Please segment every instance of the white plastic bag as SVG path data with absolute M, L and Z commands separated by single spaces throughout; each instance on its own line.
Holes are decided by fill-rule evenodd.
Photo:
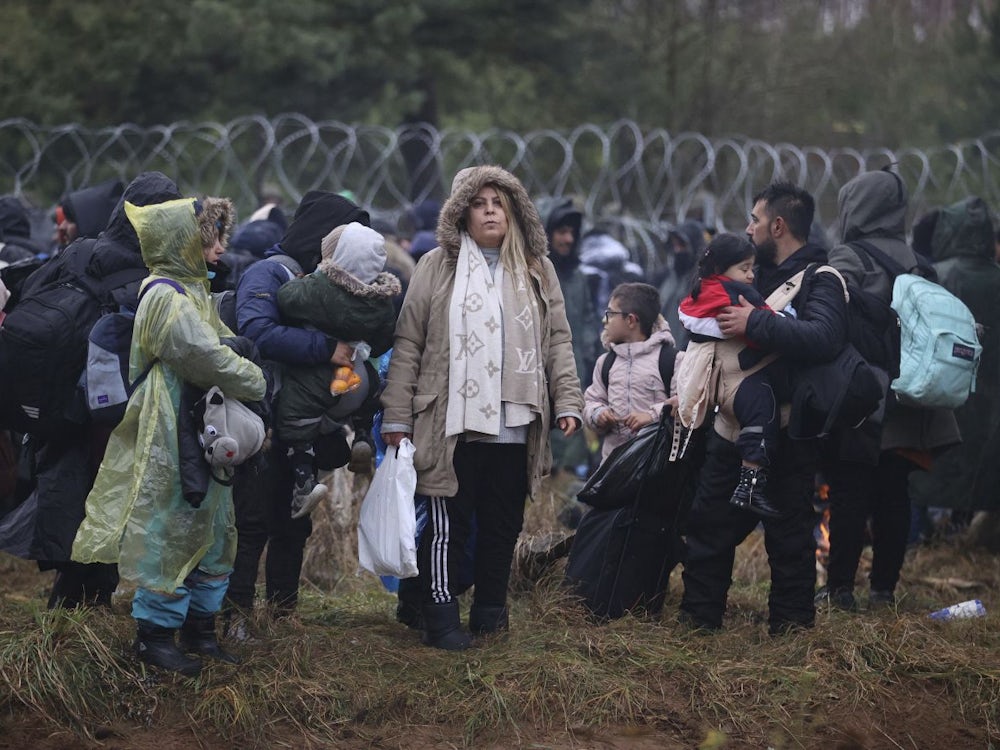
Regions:
M 388 448 L 382 462 L 376 471 L 361 507 L 358 528 L 359 563 L 361 568 L 376 574 L 407 578 L 417 576 L 416 527 L 414 496 L 417 478 L 413 463 L 415 449 L 410 439 L 403 439 L 397 449 Z

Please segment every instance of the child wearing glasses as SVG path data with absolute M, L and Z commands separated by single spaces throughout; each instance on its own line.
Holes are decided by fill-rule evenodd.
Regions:
M 665 320 L 660 314 L 659 294 L 655 287 L 642 283 L 622 283 L 613 290 L 603 317 L 604 327 L 602 342 L 608 351 L 597 359 L 591 384 L 585 392 L 584 422 L 602 436 L 602 461 L 619 445 L 627 441 L 642 427 L 659 419 L 669 394 L 670 383 L 664 383 L 661 375 L 660 356 L 662 346 L 669 347 L 668 355 L 673 356 L 674 339 Z M 614 357 L 609 369 L 605 368 L 606 359 Z
M 715 317 L 727 307 L 739 304 L 740 296 L 757 309 L 769 309 L 763 297 L 751 284 L 754 278 L 755 248 L 747 239 L 733 234 L 719 234 L 707 246 L 698 262 L 697 275 L 691 294 L 679 304 L 679 320 L 691 335 L 691 341 L 679 365 L 677 374 L 678 416 L 684 426 L 691 429 L 701 426 L 708 410 L 716 406 L 715 361 L 715 345 L 725 338 Z M 776 389 L 783 393 L 782 380 L 783 368 L 772 362 L 741 378 L 731 409 L 742 427 L 736 442 L 742 458 L 739 482 L 730 501 L 732 505 L 766 517 L 778 516 L 778 512 L 768 501 L 765 493 L 770 457 L 776 449 L 780 423 Z M 765 355 L 749 342 L 739 355 L 741 370 L 748 371 L 761 364 Z M 789 307 L 781 314 L 795 314 Z

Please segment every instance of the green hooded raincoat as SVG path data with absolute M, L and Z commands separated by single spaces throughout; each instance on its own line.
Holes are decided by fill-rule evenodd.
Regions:
M 220 342 L 220 337 L 233 335 L 221 322 L 211 301 L 193 199 L 181 199 L 141 208 L 126 203 L 126 212 L 139 237 L 143 259 L 151 273 L 143 285 L 160 276 L 180 282 L 187 292 L 182 295 L 166 283 L 154 286 L 142 299 L 136 315 L 130 357 L 130 378 L 136 378 L 151 360 L 156 363 L 130 399 L 123 419 L 113 432 L 93 488 L 86 501 L 86 516 L 74 541 L 72 559 L 79 562 L 118 563 L 121 577 L 144 588 L 172 595 L 195 567 L 210 575 L 228 574 L 235 556 L 236 534 L 230 488 L 213 482 L 201 507 L 196 510 L 182 498 L 179 470 L 177 412 L 183 381 L 205 389 L 217 384 L 229 398 L 252 401 L 265 397 L 265 380 L 260 368 Z

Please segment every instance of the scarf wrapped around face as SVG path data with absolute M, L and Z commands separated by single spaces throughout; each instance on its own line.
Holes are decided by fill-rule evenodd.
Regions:
M 510 272 L 499 262 L 493 276 L 480 248 L 467 233 L 462 232 L 449 315 L 450 354 L 446 436 L 470 432 L 496 436 L 500 431 L 501 402 L 507 427 L 516 427 L 529 424 L 541 410 L 544 364 L 541 358 L 541 336 L 539 308 L 526 271 Z

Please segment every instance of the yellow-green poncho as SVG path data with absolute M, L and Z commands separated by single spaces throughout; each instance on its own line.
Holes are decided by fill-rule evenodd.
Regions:
M 181 388 L 184 382 L 206 389 L 216 384 L 228 397 L 252 402 L 265 396 L 265 380 L 260 368 L 220 343 L 220 337 L 233 335 L 218 318 L 208 290 L 207 275 L 192 198 L 143 207 L 126 204 L 126 213 L 139 237 L 143 259 L 151 274 L 142 284 L 163 276 L 181 282 L 187 294 L 181 294 L 167 284 L 158 284 L 143 297 L 136 315 L 130 355 L 130 377 L 135 379 L 152 360 L 156 363 L 129 401 L 124 418 L 113 432 L 93 488 L 86 501 L 86 515 L 73 544 L 72 559 L 79 562 L 117 563 L 122 578 L 144 588 L 173 594 L 195 566 L 212 576 L 229 573 L 235 556 L 236 534 L 230 488 L 213 482 L 201 507 L 195 510 L 182 497 L 179 469 L 177 417 Z

